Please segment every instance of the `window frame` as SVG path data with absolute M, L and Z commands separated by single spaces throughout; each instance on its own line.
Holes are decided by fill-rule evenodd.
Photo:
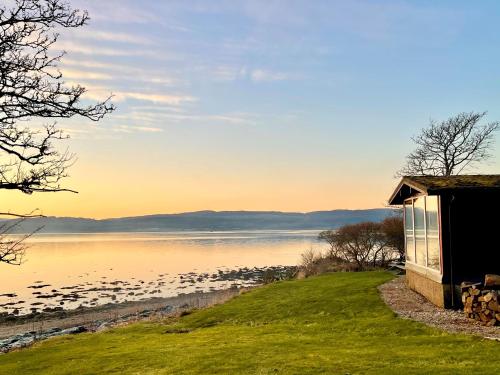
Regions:
M 429 263 L 427 223 L 427 199 L 428 195 L 421 194 L 404 200 L 403 211 L 404 230 L 405 251 L 406 263 L 411 265 L 413 268 L 425 270 L 425 272 L 430 272 L 436 275 L 442 276 L 443 270 L 442 254 L 441 213 L 441 197 L 438 195 L 433 195 L 433 197 L 437 197 L 437 226 L 439 250 L 439 270 L 429 267 Z M 424 199 L 424 216 L 425 250 L 425 265 L 417 264 L 416 244 L 415 221 L 415 201 L 418 199 Z M 408 250 L 406 227 L 406 210 L 407 206 L 411 206 L 412 222 L 413 250 L 413 261 L 409 260 L 407 256 Z

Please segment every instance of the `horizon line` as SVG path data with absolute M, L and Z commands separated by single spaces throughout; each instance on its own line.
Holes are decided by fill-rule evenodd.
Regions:
M 29 219 L 44 219 L 48 218 L 65 219 L 65 218 L 72 219 L 76 219 L 100 221 L 119 219 L 138 218 L 142 217 L 163 216 L 168 216 L 203 213 L 270 213 L 293 214 L 307 214 L 324 212 L 343 211 L 362 211 L 379 210 L 383 209 L 392 210 L 397 209 L 393 207 L 377 207 L 373 208 L 367 208 L 353 209 L 345 208 L 331 209 L 307 211 L 290 211 L 268 210 L 211 210 L 209 209 L 205 210 L 187 211 L 181 212 L 163 213 L 143 214 L 128 216 L 120 216 L 97 218 L 78 216 L 47 216 L 43 215 L 40 217 L 26 218 Z M 10 218 L 0 216 L 0 219 L 8 220 Z M 13 218 L 9 220 L 16 220 L 16 218 Z

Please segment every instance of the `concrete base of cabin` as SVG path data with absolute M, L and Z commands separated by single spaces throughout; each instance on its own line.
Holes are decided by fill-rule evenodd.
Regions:
M 450 293 L 449 292 L 449 286 L 440 283 L 435 281 L 431 280 L 425 276 L 415 271 L 406 268 L 406 282 L 409 288 L 424 296 L 431 302 L 436 305 L 440 307 L 445 308 L 449 307 L 449 301 L 447 297 Z

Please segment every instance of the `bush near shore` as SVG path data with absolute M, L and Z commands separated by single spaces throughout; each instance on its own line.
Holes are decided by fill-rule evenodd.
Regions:
M 325 254 L 311 249 L 303 253 L 298 276 L 303 277 L 321 274 L 327 272 L 350 271 L 362 271 L 387 268 L 390 262 L 404 259 L 404 242 L 403 219 L 399 214 L 387 218 L 380 222 L 364 222 L 355 224 L 345 225 L 335 230 L 324 231 L 319 234 L 319 239 L 328 243 L 329 249 Z

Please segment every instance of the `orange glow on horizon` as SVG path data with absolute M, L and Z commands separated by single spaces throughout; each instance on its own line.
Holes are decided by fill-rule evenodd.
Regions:
M 389 180 L 385 185 L 375 186 L 368 186 L 361 184 L 335 183 L 325 184 L 307 184 L 296 181 L 283 183 L 272 181 L 250 184 L 246 182 L 240 184 L 234 183 L 225 185 L 216 181 L 207 181 L 198 184 L 193 181 L 164 182 L 147 186 L 133 185 L 115 188 L 111 182 L 95 185 L 90 182 L 71 185 L 79 187 L 79 194 L 67 193 L 42 193 L 27 195 L 12 191 L 0 193 L 0 205 L 4 211 L 27 213 L 37 209 L 46 216 L 64 216 L 102 218 L 174 213 L 205 210 L 224 211 L 228 210 L 304 212 L 337 209 L 363 209 L 383 207 L 394 181 Z

